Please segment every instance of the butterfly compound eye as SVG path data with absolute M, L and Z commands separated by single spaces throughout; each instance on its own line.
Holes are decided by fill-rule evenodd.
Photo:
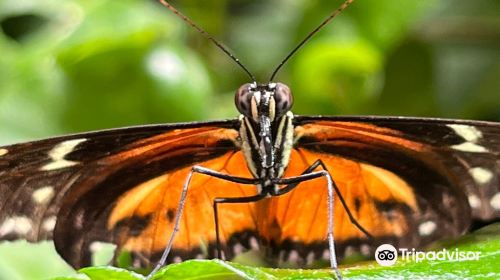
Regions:
M 239 112 L 244 115 L 248 117 L 252 116 L 251 115 L 251 102 L 253 94 L 253 92 L 251 84 L 247 83 L 240 87 L 237 91 L 235 97 L 235 104 Z
M 275 105 L 276 117 L 279 117 L 283 115 L 288 111 L 290 110 L 293 104 L 293 97 L 290 88 L 284 84 L 280 83 L 277 83 L 276 86 L 274 94 Z

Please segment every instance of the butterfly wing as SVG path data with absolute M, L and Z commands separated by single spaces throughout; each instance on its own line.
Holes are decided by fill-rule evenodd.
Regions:
M 489 220 L 500 217 L 499 187 L 500 165 L 500 123 L 435 119 L 387 117 L 296 117 L 295 146 L 285 176 L 295 176 L 301 173 L 316 160 L 321 159 L 332 176 L 352 213 L 358 222 L 375 237 L 372 243 L 350 222 L 337 197 L 335 201 L 334 228 L 337 249 L 340 257 L 359 250 L 368 255 L 374 250 L 376 244 L 390 243 L 397 247 L 418 248 L 438 239 L 457 236 L 468 229 L 473 219 Z M 293 262 L 308 262 L 328 255 L 326 244 L 327 198 L 326 181 L 317 180 L 301 183 L 293 192 L 261 203 L 262 211 L 272 218 L 260 224 L 259 229 L 267 243 L 273 244 L 271 254 Z
M 89 265 L 92 250 L 99 244 L 94 241 L 112 242 L 118 246 L 117 251 L 126 250 L 132 252 L 136 266 L 158 259 L 172 230 L 172 220 L 176 213 L 181 190 L 191 166 L 198 164 L 223 172 L 250 177 L 236 143 L 237 131 L 237 121 L 216 122 L 150 126 L 111 130 L 62 137 L 3 147 L 0 159 L 0 239 L 25 238 L 32 242 L 53 237 L 58 253 L 75 268 Z M 176 257 L 187 258 L 213 256 L 214 230 L 211 203 L 215 196 L 242 196 L 255 194 L 255 188 L 232 185 L 199 175 L 193 178 L 179 235 L 174 245 L 171 261 Z M 245 204 L 220 213 L 228 223 L 220 229 L 225 244 L 232 242 L 240 235 L 248 236 L 254 229 L 253 208 Z M 233 171 L 228 166 L 239 166 Z
M 128 128 L 62 137 L 0 148 L 0 210 L 0 235 L 2 239 L 26 238 L 32 241 L 50 238 L 53 231 L 57 250 L 74 267 L 88 266 L 95 241 L 105 241 L 117 244 L 119 250 L 131 251 L 136 265 L 143 265 L 158 259 L 170 234 L 181 188 L 192 165 L 197 164 L 236 176 L 250 177 L 242 155 L 235 141 L 237 121 Z M 374 236 L 377 242 L 386 241 L 402 247 L 419 246 L 445 236 L 454 236 L 466 230 L 472 218 L 487 219 L 498 217 L 498 169 L 499 163 L 498 124 L 490 123 L 428 119 L 335 117 L 331 118 L 297 117 L 296 121 L 296 143 L 285 176 L 298 175 L 317 159 L 322 159 L 358 222 Z M 291 260 L 325 257 L 326 211 L 326 189 L 320 179 L 302 184 L 288 195 L 252 204 L 240 204 L 221 207 L 221 233 L 226 256 L 230 257 L 243 247 L 250 247 L 256 230 L 273 252 Z M 255 195 L 255 189 L 225 182 L 199 175 L 192 182 L 180 231 L 169 260 L 174 261 L 186 258 L 214 256 L 214 229 L 211 205 L 214 197 Z M 354 250 L 368 251 L 372 248 L 364 235 L 349 222 L 337 198 L 335 212 L 337 246 L 342 256 Z M 289 250 L 283 254 L 278 251 L 285 248 Z
M 2 224 L 0 235 L 3 239 L 10 239 L 25 238 L 32 242 L 51 238 L 52 230 L 45 230 L 52 228 L 55 224 L 53 219 L 45 220 L 56 214 L 60 206 L 60 202 L 67 188 L 71 188 L 71 184 L 67 185 L 72 175 L 80 172 L 82 166 L 110 155 L 118 153 L 131 143 L 169 131 L 171 127 L 155 126 L 129 128 L 70 135 L 9 146 L 0 148 L 0 193 L 0 220 Z M 18 228 L 9 227 L 10 222 L 5 223 L 5 220 L 17 220 Z

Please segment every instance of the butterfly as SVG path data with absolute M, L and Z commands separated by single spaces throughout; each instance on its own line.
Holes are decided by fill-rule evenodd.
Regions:
M 164 255 L 168 263 L 193 258 L 232 257 L 248 249 L 262 247 L 271 260 L 307 265 L 317 259 L 332 259 L 334 251 L 339 259 L 358 251 L 370 256 L 378 244 L 390 243 L 397 247 L 422 247 L 436 240 L 457 236 L 467 231 L 474 220 L 490 220 L 498 217 L 500 210 L 500 124 L 491 122 L 420 118 L 363 116 L 297 116 L 290 112 L 293 101 L 291 90 L 282 83 L 244 84 L 235 94 L 235 103 L 241 117 L 233 120 L 157 125 L 123 128 L 78 134 L 0 147 L 0 238 L 6 240 L 24 238 L 30 241 L 53 239 L 59 254 L 75 268 L 90 265 L 92 253 L 101 241 L 117 244 L 117 252 L 131 252 L 134 266 L 152 266 Z M 177 236 L 170 242 L 176 223 L 178 227 Z M 163 254 L 170 244 L 169 255 Z

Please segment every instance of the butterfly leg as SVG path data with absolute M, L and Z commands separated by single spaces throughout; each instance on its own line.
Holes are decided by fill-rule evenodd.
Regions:
M 339 199 L 349 218 L 350 222 L 356 226 L 369 240 L 373 239 L 373 237 L 356 219 L 352 214 L 343 197 L 334 180 L 332 180 L 334 190 L 338 196 Z M 325 164 L 319 158 L 301 174 L 311 173 L 318 167 L 322 167 L 323 170 L 327 171 Z M 294 183 L 288 185 L 280 190 L 280 195 L 287 193 L 293 190 L 299 183 Z
M 330 255 L 330 263 L 331 267 L 335 272 L 337 279 L 343 279 L 338 268 L 335 251 L 335 246 L 333 232 L 333 214 L 334 204 L 333 179 L 327 170 L 322 170 L 318 171 L 299 175 L 299 176 L 277 179 L 274 183 L 282 185 L 286 185 L 288 186 L 280 190 L 274 195 L 278 196 L 288 192 L 287 189 L 290 185 L 295 184 L 294 188 L 301 182 L 307 181 L 318 178 L 323 177 L 327 180 L 328 198 L 328 240 Z
M 179 231 L 180 219 L 181 219 L 185 204 L 188 190 L 191 180 L 192 176 L 196 173 L 202 174 L 213 177 L 232 182 L 241 184 L 256 185 L 259 181 L 258 179 L 250 178 L 239 177 L 226 174 L 213 170 L 199 166 L 193 166 L 192 170 L 188 174 L 184 183 L 180 198 L 176 215 L 174 221 L 174 228 L 166 247 L 159 261 L 155 267 L 151 272 L 146 278 L 146 280 L 153 276 L 160 268 L 164 266 L 169 253 L 173 245 L 173 242 L 177 232 Z
M 215 223 L 216 238 L 217 254 L 217 258 L 222 259 L 222 252 L 220 244 L 219 222 L 218 217 L 218 204 L 222 204 L 222 203 L 226 204 L 233 203 L 245 203 L 256 202 L 266 197 L 266 194 L 262 193 L 254 196 L 244 197 L 239 197 L 219 198 L 215 198 L 213 202 L 214 217 Z

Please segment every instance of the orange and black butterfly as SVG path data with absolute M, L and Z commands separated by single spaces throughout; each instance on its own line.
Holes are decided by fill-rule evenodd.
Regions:
M 500 124 L 492 122 L 440 119 L 366 116 L 296 116 L 290 112 L 293 101 L 291 90 L 281 83 L 258 84 L 254 82 L 242 86 L 235 94 L 235 104 L 242 116 L 233 120 L 156 125 L 124 128 L 71 135 L 8 146 L 0 148 L 0 238 L 7 240 L 23 238 L 33 242 L 53 238 L 58 253 L 75 268 L 89 265 L 95 242 L 109 242 L 117 245 L 116 253 L 126 251 L 131 252 L 134 266 L 149 266 L 194 258 L 233 257 L 243 251 L 260 247 L 274 263 L 291 262 L 306 266 L 318 259 L 327 259 L 335 269 L 337 259 L 358 252 L 370 255 L 379 243 L 390 243 L 397 247 L 421 247 L 439 239 L 457 236 L 467 231 L 474 220 L 486 221 L 500 217 Z M 352 1 L 347 2 L 319 26 L 326 24 Z M 164 2 L 167 7 L 180 15 L 173 7 Z M 292 53 L 316 32 L 318 27 Z

